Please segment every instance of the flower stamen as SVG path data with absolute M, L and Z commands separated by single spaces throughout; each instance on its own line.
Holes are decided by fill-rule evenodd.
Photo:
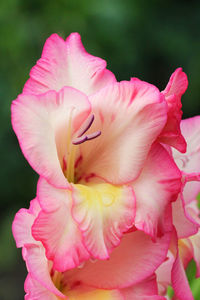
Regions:
M 89 116 L 83 125 L 83 126 L 79 131 L 77 137 L 81 137 L 91 126 L 94 120 L 94 114 L 93 114 Z
M 93 133 L 92 134 L 86 135 L 79 137 L 73 139 L 72 142 L 75 146 L 76 145 L 86 142 L 85 141 L 91 140 L 101 135 L 101 131 L 97 131 Z
M 72 128 L 71 128 L 73 108 L 70 113 L 69 124 L 67 134 L 67 148 L 66 155 L 67 159 L 64 158 L 63 159 L 63 167 L 64 173 L 69 182 L 74 182 L 75 178 L 74 177 L 74 170 L 75 166 L 76 152 L 77 148 L 75 146 L 83 143 L 89 140 L 95 139 L 97 137 L 101 135 L 101 131 L 96 131 L 92 133 L 86 135 L 87 130 L 90 128 L 94 120 L 94 114 L 90 115 L 83 125 L 81 127 L 76 135 L 77 136 L 72 139 L 71 138 L 71 132 Z M 67 163 L 66 165 L 66 159 Z
M 90 115 L 79 132 L 78 133 L 77 137 L 76 137 L 72 140 L 72 144 L 77 145 L 81 144 L 89 140 L 91 140 L 101 135 L 101 131 L 97 131 L 93 133 L 86 135 L 84 135 L 91 126 L 94 120 L 94 114 L 93 114 L 91 115 Z

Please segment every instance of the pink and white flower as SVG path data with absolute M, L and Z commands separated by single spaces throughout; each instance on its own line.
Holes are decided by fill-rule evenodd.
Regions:
M 54 33 L 45 44 L 41 58 L 32 69 L 23 91 L 12 104 L 12 124 L 23 153 L 32 167 L 40 176 L 37 187 L 37 195 L 28 210 L 23 209 L 18 212 L 13 223 L 13 233 L 18 247 L 23 247 L 23 255 L 29 272 L 25 285 L 26 299 L 66 299 L 73 300 L 80 299 L 137 300 L 166 299 L 158 294 L 155 272 L 161 277 L 162 269 L 169 271 L 167 282 L 172 282 L 179 299 L 184 299 L 179 291 L 178 275 L 184 281 L 185 292 L 190 296 L 189 290 L 177 244 L 179 238 L 187 238 L 198 231 L 198 224 L 192 203 L 185 195 L 189 181 L 199 180 L 198 166 L 192 173 L 186 174 L 187 170 L 179 170 L 176 157 L 188 157 L 188 152 L 181 154 L 176 153 L 186 151 L 187 135 L 181 133 L 180 124 L 182 114 L 181 107 L 181 97 L 187 87 L 187 77 L 180 67 L 173 73 L 165 90 L 161 92 L 153 85 L 134 78 L 129 81 L 117 82 L 114 75 L 106 68 L 106 62 L 87 53 L 83 47 L 79 35 L 75 33 L 70 35 L 65 41 Z M 166 260 L 168 252 L 171 256 L 170 265 Z M 183 220 L 188 226 L 180 227 Z M 192 149 L 191 157 L 195 156 Z
M 136 227 L 155 237 L 158 229 L 163 233 L 162 217 L 166 207 L 179 192 L 180 184 L 180 173 L 167 151 L 159 144 L 152 145 L 165 124 L 166 114 L 166 105 L 157 88 L 142 82 L 123 82 L 110 85 L 88 98 L 77 90 L 67 87 L 58 92 L 51 91 L 38 96 L 25 94 L 21 95 L 13 104 L 12 109 L 13 125 L 18 136 L 24 154 L 32 165 L 42 178 L 38 187 L 37 195 L 43 210 L 36 220 L 33 233 L 36 239 L 42 241 L 47 250 L 47 257 L 54 260 L 55 266 L 59 271 L 79 265 L 83 260 L 88 258 L 88 253 L 94 258 L 107 259 L 112 249 L 118 245 L 123 233 L 133 226 L 136 212 L 135 206 L 138 201 L 138 213 L 136 217 Z M 161 212 L 154 206 L 154 202 L 147 204 L 147 215 L 141 219 L 140 208 L 147 197 L 153 201 L 160 201 Z M 63 256 L 71 252 L 71 262 L 65 266 L 63 262 Z M 52 235 L 53 224 L 62 222 L 56 234 Z M 67 231 L 76 236 L 68 242 L 69 238 Z M 102 134 L 95 134 L 96 138 L 88 141 L 94 132 Z M 90 127 L 95 115 L 96 119 L 91 130 Z M 161 199 L 155 200 L 159 190 Z M 150 176 L 152 167 L 154 171 L 154 176 Z M 61 245 L 61 249 L 57 250 L 56 244 Z M 156 193 L 152 188 L 153 183 L 156 187 Z M 144 182 L 146 186 L 145 194 L 143 187 Z M 149 215 L 149 206 L 153 214 Z M 126 115 L 125 122 L 122 115 Z M 83 250 L 83 244 L 87 251 Z
M 200 192 L 200 171 L 200 116 L 181 121 L 181 130 L 184 137 L 187 142 L 187 151 L 184 155 L 175 150 L 172 150 L 175 161 L 182 172 L 183 182 L 181 192 L 177 200 L 172 205 L 173 221 L 177 234 L 174 239 L 173 245 L 168 253 L 168 259 L 161 265 L 157 271 L 160 290 L 161 294 L 164 294 L 168 285 L 172 284 L 177 296 L 181 299 L 193 299 L 184 271 L 192 258 L 196 262 L 197 270 L 197 277 L 200 277 L 200 257 L 199 253 L 200 241 L 200 228 L 199 209 L 197 205 L 197 197 Z

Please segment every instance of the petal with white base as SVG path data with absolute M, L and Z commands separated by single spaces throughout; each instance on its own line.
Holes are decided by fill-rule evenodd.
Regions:
M 63 159 L 69 150 L 68 148 L 70 140 L 68 136 L 74 133 L 82 124 L 89 115 L 91 107 L 86 95 L 70 87 L 64 87 L 59 93 L 52 91 L 37 96 L 25 94 L 20 95 L 12 104 L 11 110 L 12 114 L 12 124 L 19 141 L 22 150 L 26 158 L 35 171 L 48 180 L 52 184 L 59 187 L 64 188 L 69 186 L 63 173 L 64 169 L 63 163 Z M 66 158 L 66 165 L 67 163 L 67 156 Z
M 152 144 L 159 134 L 165 124 L 167 115 L 166 112 L 167 108 L 163 97 L 155 86 L 149 84 L 141 81 L 136 81 L 132 82 L 121 82 L 110 85 L 89 98 L 92 106 L 92 111 L 95 116 L 94 124 L 88 133 L 100 130 L 102 134 L 97 138 L 87 142 L 80 147 L 83 159 L 77 171 L 82 179 L 86 181 L 91 175 L 102 178 L 108 182 L 114 184 L 122 184 L 130 182 L 138 177 L 145 161 Z

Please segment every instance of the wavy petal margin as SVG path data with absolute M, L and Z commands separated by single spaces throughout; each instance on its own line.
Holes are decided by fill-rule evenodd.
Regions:
M 37 64 L 31 69 L 30 76 L 24 87 L 23 93 L 41 94 L 50 90 L 54 90 L 58 91 L 65 86 L 71 86 L 89 95 L 97 91 L 107 85 L 116 81 L 114 74 L 106 69 L 106 61 L 100 58 L 91 55 L 86 52 L 82 44 L 80 35 L 77 33 L 72 33 L 65 41 L 56 34 L 52 34 L 45 43 L 41 58 L 37 62 Z

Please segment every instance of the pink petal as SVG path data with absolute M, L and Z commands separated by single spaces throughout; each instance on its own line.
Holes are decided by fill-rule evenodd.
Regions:
M 75 275 L 77 280 L 79 280 L 85 284 L 98 288 L 113 289 L 125 288 L 138 283 L 143 280 L 152 275 L 157 268 L 163 261 L 165 259 L 169 244 L 170 236 L 170 232 L 161 238 L 157 238 L 157 242 L 153 242 L 149 236 L 140 231 L 125 234 L 119 246 L 115 248 L 110 257 L 107 261 L 86 262 L 83 268 L 78 271 Z
M 159 294 L 164 295 L 167 293 L 167 289 L 171 284 L 171 272 L 173 264 L 175 260 L 175 257 L 169 250 L 166 258 L 164 262 L 160 265 L 156 271 L 157 279 L 158 282 Z
M 60 298 L 65 298 L 63 294 L 56 288 L 50 276 L 49 269 L 49 267 L 47 259 L 45 255 L 45 251 L 43 247 L 41 246 L 33 245 L 29 244 L 31 245 L 26 245 L 24 249 L 23 250 L 23 255 L 26 262 L 27 268 L 30 275 L 32 279 L 36 280 L 38 282 L 45 288 L 50 292 L 51 292 L 57 296 L 62 297 Z M 37 291 L 37 286 L 36 289 Z
M 95 184 L 90 186 L 78 185 L 74 185 L 73 198 L 74 202 L 72 210 L 72 214 L 79 227 L 82 232 L 83 240 L 86 247 L 90 253 L 94 258 L 103 259 L 109 258 L 109 254 L 113 249 L 115 247 L 119 245 L 123 232 L 126 232 L 129 228 L 133 226 L 135 214 L 135 200 L 132 188 L 124 186 L 118 187 L 103 183 L 101 184 Z
M 58 298 L 47 289 L 44 287 L 38 282 L 31 277 L 30 274 L 29 274 L 26 279 L 25 284 L 25 291 L 26 293 L 25 300 L 57 300 Z M 60 299 L 66 299 L 68 298 L 64 297 Z
M 186 269 L 194 254 L 193 252 L 193 248 L 192 243 L 190 239 L 179 239 L 177 245 L 177 238 L 174 234 L 172 241 L 171 247 L 171 251 L 168 251 L 168 254 L 166 259 L 159 267 L 156 271 L 158 284 L 159 284 L 159 293 L 163 295 L 166 294 L 167 287 L 172 284 L 172 273 L 174 274 L 174 282 L 173 284 L 176 284 L 176 276 L 178 276 L 174 268 L 183 268 L 184 270 L 180 271 L 185 273 L 185 269 Z M 187 286 L 188 284 L 184 274 L 180 274 L 182 280 L 183 280 L 184 287 L 187 291 Z M 175 296 L 173 299 L 177 299 Z M 182 298 L 180 299 L 184 299 L 186 298 Z M 198 250 L 199 252 L 199 247 Z M 178 262 L 176 261 L 179 260 Z
M 46 250 L 46 255 L 48 259 L 53 261 L 53 268 L 61 272 L 62 272 L 80 265 L 84 261 L 90 257 L 82 242 L 81 232 L 79 230 L 71 215 L 71 196 L 69 191 L 55 188 L 47 183 L 44 179 L 40 179 L 40 183 L 38 187 L 38 193 L 41 206 L 45 209 L 40 212 L 32 227 L 32 233 L 35 239 L 42 242 Z M 57 208 L 52 207 L 53 200 L 57 204 Z M 42 194 L 44 198 L 41 197 Z
M 119 290 L 106 290 L 94 289 L 90 287 L 82 285 L 74 286 L 75 285 L 70 286 L 70 282 L 64 283 L 63 281 L 62 290 L 64 294 L 60 293 L 60 295 L 57 294 L 57 289 L 55 293 L 51 291 L 52 290 L 46 287 L 47 283 L 47 278 L 45 278 L 45 287 L 43 281 L 43 285 L 36 280 L 31 277 L 30 273 L 29 273 L 25 282 L 25 290 L 27 294 L 26 293 L 25 299 L 28 300 L 55 300 L 59 298 L 60 299 L 86 300 L 102 299 L 107 300 L 124 300 Z M 63 295 L 66 294 L 67 296 Z
M 123 289 L 120 290 L 123 296 L 124 296 L 124 300 L 137 299 L 137 300 L 141 299 L 149 299 L 154 296 L 155 298 L 151 298 L 153 299 L 166 299 L 164 298 L 157 298 L 158 297 L 158 291 L 157 286 L 156 277 L 155 275 L 137 284 L 127 288 Z
M 187 237 L 196 233 L 200 224 L 198 216 L 197 202 L 196 198 L 200 191 L 200 182 L 194 180 L 200 180 L 200 140 L 199 136 L 200 134 L 200 116 L 184 120 L 181 123 L 181 129 L 186 140 L 188 145 L 186 154 L 181 154 L 174 150 L 173 151 L 173 156 L 176 162 L 179 167 L 183 172 L 183 180 L 184 182 L 181 195 L 180 193 L 180 198 L 177 202 L 173 204 L 174 223 L 178 232 L 178 237 Z
M 187 151 L 185 154 L 181 154 L 177 151 L 173 149 L 173 156 L 177 165 L 183 172 L 183 190 L 178 201 L 173 204 L 173 209 L 174 221 L 179 237 L 186 237 L 196 233 L 198 229 L 199 225 L 198 211 L 197 206 L 197 202 L 196 198 L 200 191 L 200 182 L 195 180 L 200 180 L 200 140 L 200 116 L 184 120 L 181 123 L 181 129 L 184 136 L 187 142 Z
M 138 177 L 151 146 L 154 141 L 160 133 L 166 121 L 166 104 L 156 87 L 141 81 L 136 81 L 132 82 L 123 82 L 110 85 L 94 95 L 90 97 L 93 112 L 95 116 L 95 120 L 91 130 L 92 132 L 100 130 L 101 136 L 80 146 L 82 151 L 83 161 L 78 171 L 81 177 L 87 179 L 91 174 L 103 178 L 107 181 L 114 184 L 120 184 L 130 182 Z
M 171 276 L 172 284 L 173 290 L 174 288 L 175 296 L 180 300 L 192 300 L 194 299 L 188 283 L 184 268 L 179 255 L 178 245 L 177 243 L 178 241 L 176 233 L 175 233 L 173 238 L 174 248 L 173 253 L 174 251 L 175 260 L 174 264 L 173 264 Z
M 11 109 L 12 111 L 12 124 L 19 141 L 22 151 L 34 170 L 47 179 L 52 184 L 61 187 L 67 187 L 68 184 L 62 170 L 63 158 L 67 150 L 67 130 L 70 125 L 70 119 L 73 110 L 72 127 L 75 132 L 81 125 L 87 117 L 90 112 L 90 105 L 85 95 L 72 88 L 64 87 L 58 94 L 54 91 L 50 91 L 45 94 L 36 96 L 32 95 L 20 95 L 17 100 L 13 102 Z
M 38 214 L 40 210 L 40 207 L 38 203 L 37 199 L 35 199 L 31 201 L 29 209 L 20 209 L 16 215 L 15 216 L 12 226 L 12 231 L 18 248 L 22 247 L 26 244 L 38 244 L 32 236 L 31 229 L 32 224 L 33 226 L 34 221 Z
M 162 91 L 163 95 L 164 95 L 168 105 L 168 119 L 166 124 L 159 138 L 160 142 L 168 144 L 174 147 L 181 152 L 186 152 L 186 143 L 180 129 L 180 124 L 182 116 L 182 110 L 181 97 L 187 89 L 188 83 L 187 76 L 182 70 L 182 68 L 178 68 L 171 76 L 169 81 L 164 91 Z
M 65 86 L 71 86 L 80 90 L 87 94 L 91 94 L 95 92 L 108 84 L 116 81 L 115 76 L 110 71 L 106 69 L 106 61 L 100 58 L 91 55 L 86 52 L 81 42 L 81 36 L 77 33 L 72 33 L 65 41 L 56 34 L 51 35 L 46 42 L 43 49 L 42 56 L 37 63 L 32 69 L 30 73 L 30 78 L 25 85 L 23 92 L 37 94 L 43 93 L 49 90 L 54 90 L 58 91 Z
M 186 213 L 188 210 L 188 214 L 190 209 L 191 207 L 197 216 L 198 215 L 197 202 L 197 197 L 200 192 L 200 184 L 199 180 L 200 178 L 197 178 L 196 175 L 192 174 L 185 174 L 183 172 L 183 177 L 185 181 L 185 184 L 183 188 L 182 197 L 183 202 L 184 200 L 184 204 L 186 207 Z M 191 178 L 192 176 L 194 178 Z M 189 180 L 191 179 L 192 181 Z M 191 175 L 191 177 L 189 176 Z M 197 180 L 199 181 L 196 181 Z
M 180 97 L 181 96 L 184 94 L 188 86 L 188 81 L 187 76 L 182 70 L 182 68 L 177 68 L 171 76 L 167 85 L 164 91 L 163 92 L 164 95 L 168 97 L 169 96 L 174 95 L 174 94 Z
M 173 156 L 179 168 L 186 173 L 190 174 L 191 173 L 198 173 L 199 175 L 200 165 L 200 116 L 195 117 L 187 119 L 182 121 L 181 124 L 181 130 L 185 139 L 186 139 L 187 145 L 187 151 L 184 155 L 179 153 L 175 150 L 173 150 Z
M 187 211 L 187 207 L 183 197 L 182 192 L 181 194 L 176 201 L 172 205 L 173 219 L 173 223 L 177 231 L 178 238 L 185 238 L 195 234 L 196 233 L 197 233 L 199 226 L 195 221 L 190 214 L 191 213 L 191 209 Z
M 165 220 L 164 216 L 165 214 L 166 208 L 170 202 L 176 199 L 181 187 L 181 174 L 170 155 L 168 153 L 161 145 L 156 143 L 152 147 L 150 151 L 141 174 L 139 178 L 133 183 L 133 188 L 135 192 L 136 198 L 136 206 L 137 208 L 136 213 L 135 226 L 139 229 L 144 231 L 149 234 L 154 238 L 156 238 L 157 234 L 163 234 L 165 231 Z
M 194 300 L 193 296 L 188 283 L 184 268 L 183 267 L 182 263 L 179 257 L 177 257 L 173 266 L 172 271 L 172 286 L 175 292 L 175 294 L 179 300 Z
M 199 139 L 200 133 L 200 116 L 184 120 L 181 123 L 181 129 L 185 138 L 187 142 L 188 147 L 187 148 L 187 152 L 183 155 L 179 154 L 177 151 L 173 150 L 173 156 L 179 168 L 184 172 L 184 176 L 187 181 L 194 181 L 189 184 L 186 184 L 184 188 L 184 200 L 186 204 L 187 204 L 194 200 L 200 191 L 200 183 L 197 181 L 200 181 L 200 137 Z

